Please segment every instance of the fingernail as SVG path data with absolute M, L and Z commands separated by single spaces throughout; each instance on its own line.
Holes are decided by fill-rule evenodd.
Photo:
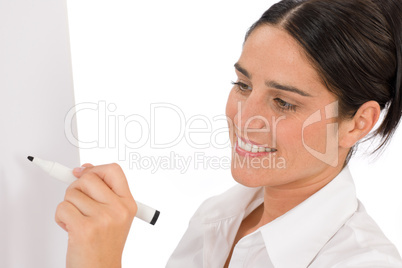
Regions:
M 81 172 L 86 168 L 84 167 L 77 167 L 73 169 L 73 172 L 77 174 L 83 173 Z

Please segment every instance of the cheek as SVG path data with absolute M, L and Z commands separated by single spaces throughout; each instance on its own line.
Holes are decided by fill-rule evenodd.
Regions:
M 276 137 L 278 149 L 284 153 L 296 150 L 300 150 L 303 144 L 302 139 L 302 123 L 288 120 L 284 120 L 276 126 L 276 133 L 272 134 L 277 136 Z
M 331 140 L 332 135 L 331 133 L 327 133 L 327 124 L 324 122 L 318 122 L 316 123 L 311 125 L 304 128 L 303 131 L 303 145 L 304 147 L 308 147 L 313 150 L 323 154 L 326 152 L 327 144 L 327 143 L 332 141 Z
M 276 138 L 276 144 L 280 152 L 288 157 L 292 157 L 292 156 L 297 158 L 301 155 L 309 154 L 307 148 L 323 153 L 325 153 L 327 140 L 327 126 L 324 122 L 320 122 L 307 126 L 303 126 L 303 121 L 295 120 L 282 120 L 276 127 L 276 133 L 272 133 Z

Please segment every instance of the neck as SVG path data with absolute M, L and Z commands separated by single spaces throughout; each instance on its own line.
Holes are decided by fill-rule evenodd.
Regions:
M 264 197 L 263 212 L 258 225 L 262 226 L 281 216 L 301 203 L 317 192 L 335 178 L 336 176 L 341 170 L 336 169 L 329 173 L 321 176 L 320 177 L 310 178 L 294 182 L 290 184 L 277 186 L 265 186 L 264 191 Z

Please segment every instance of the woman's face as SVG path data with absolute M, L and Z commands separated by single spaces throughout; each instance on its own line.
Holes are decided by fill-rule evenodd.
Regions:
M 263 25 L 255 29 L 245 42 L 241 56 L 235 66 L 237 79 L 229 95 L 226 110 L 229 123 L 232 148 L 232 176 L 241 184 L 252 187 L 262 186 L 294 187 L 308 185 L 337 174 L 343 165 L 339 157 L 337 105 L 336 97 L 327 90 L 315 69 L 310 63 L 297 42 L 286 32 L 276 27 Z

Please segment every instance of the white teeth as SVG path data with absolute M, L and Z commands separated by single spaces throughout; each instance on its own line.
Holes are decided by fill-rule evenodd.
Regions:
M 244 150 L 255 153 L 260 152 L 273 152 L 277 150 L 269 148 L 262 147 L 255 145 L 247 143 L 243 141 L 239 138 L 238 139 L 238 146 Z
M 246 142 L 243 149 L 245 149 L 247 151 L 251 151 L 252 147 L 252 145 L 247 143 Z

